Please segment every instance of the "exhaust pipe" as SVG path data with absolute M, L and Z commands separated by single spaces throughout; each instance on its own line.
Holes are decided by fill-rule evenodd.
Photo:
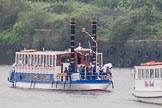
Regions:
M 93 18 L 91 22 L 92 32 L 92 36 L 95 41 L 96 41 L 97 37 L 96 33 L 97 35 L 97 23 L 96 18 Z M 96 63 L 96 51 L 97 49 L 96 48 L 97 46 L 95 42 L 93 42 L 92 51 L 93 49 L 93 60 L 92 58 L 93 63 Z
M 74 50 L 75 44 L 75 30 L 76 22 L 74 18 L 71 18 L 70 24 L 71 28 L 71 34 L 70 32 L 71 42 L 70 41 L 71 55 L 70 61 L 71 71 L 74 72 L 75 72 L 75 58 L 74 60 L 75 56 Z

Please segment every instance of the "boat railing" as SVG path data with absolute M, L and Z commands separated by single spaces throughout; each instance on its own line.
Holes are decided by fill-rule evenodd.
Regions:
M 72 73 L 73 74 L 63 73 L 58 73 L 57 75 L 57 79 L 74 80 L 111 80 L 112 78 L 113 77 L 109 74 L 105 73 L 100 73 L 100 74 L 95 72 L 93 73 L 87 72 L 85 73 L 80 73 L 76 74 Z
M 112 76 L 109 74 L 105 72 L 97 73 L 99 72 L 81 72 L 80 75 L 81 75 L 81 79 L 111 79 Z

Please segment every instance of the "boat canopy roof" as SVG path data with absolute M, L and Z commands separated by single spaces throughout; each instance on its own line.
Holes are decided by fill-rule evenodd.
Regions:
M 29 49 L 27 50 L 21 50 L 20 52 L 16 52 L 16 54 L 24 54 L 37 55 L 54 55 L 67 54 L 71 53 L 71 51 L 72 50 L 68 49 L 64 51 L 50 51 L 52 50 L 48 51 L 49 50 L 42 51 L 38 51 L 35 49 Z M 84 48 L 80 46 L 82 45 L 79 43 L 79 46 L 76 48 L 75 49 L 76 52 L 79 52 L 82 51 L 80 52 L 85 51 L 92 52 L 92 50 L 88 48 Z
M 66 54 L 71 53 L 68 51 L 42 51 L 32 50 L 34 51 L 28 50 L 21 50 L 20 52 L 16 52 L 16 54 L 25 54 L 38 55 L 53 55 Z
M 141 66 L 151 66 L 162 65 L 162 62 L 150 61 L 149 62 L 143 63 L 141 63 Z

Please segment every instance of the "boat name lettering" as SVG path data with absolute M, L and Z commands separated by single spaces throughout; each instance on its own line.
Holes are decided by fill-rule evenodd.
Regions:
M 145 87 L 153 87 L 154 85 L 154 81 L 145 81 Z

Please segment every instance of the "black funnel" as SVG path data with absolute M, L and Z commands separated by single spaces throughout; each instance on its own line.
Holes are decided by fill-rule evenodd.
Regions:
M 75 43 L 75 30 L 76 22 L 74 18 L 71 18 L 70 24 L 71 28 L 71 34 L 70 32 L 71 41 L 70 39 L 71 43 L 70 41 L 71 55 L 70 61 L 71 71 L 74 72 L 75 70 L 75 55 L 74 51 Z
M 96 18 L 93 18 L 91 22 L 92 30 L 92 36 L 95 41 L 96 41 L 97 37 L 96 38 L 97 30 L 97 23 Z M 96 50 L 97 46 L 95 42 L 93 42 L 92 51 L 93 49 L 93 63 L 96 63 L 96 52 L 97 48 Z

